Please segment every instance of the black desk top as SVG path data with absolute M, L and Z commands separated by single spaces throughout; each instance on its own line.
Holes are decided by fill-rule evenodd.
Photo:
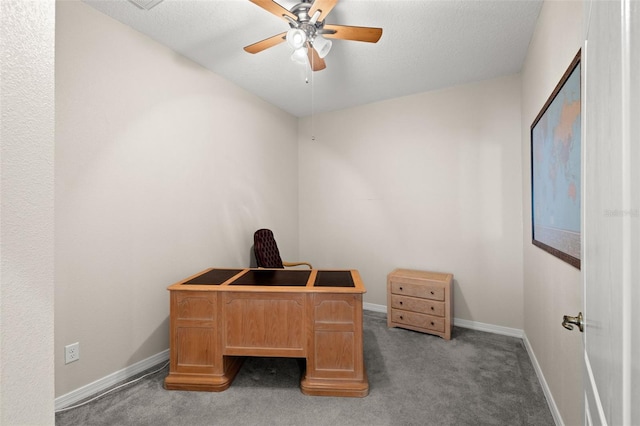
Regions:
M 209 285 L 219 285 L 225 282 L 233 277 L 243 271 L 243 269 L 212 269 L 191 279 L 182 284 Z
M 266 286 L 306 286 L 311 272 L 310 270 L 294 270 L 272 269 L 253 269 L 248 271 L 233 281 L 228 284 L 231 285 L 243 285 Z
M 216 286 L 225 283 L 230 286 L 306 286 L 312 271 L 308 270 L 261 269 L 217 269 L 213 268 L 182 283 L 184 285 L 212 285 Z M 355 287 L 351 271 L 347 270 L 331 271 L 333 270 L 317 270 L 313 287 Z M 230 281 L 235 276 L 236 278 Z

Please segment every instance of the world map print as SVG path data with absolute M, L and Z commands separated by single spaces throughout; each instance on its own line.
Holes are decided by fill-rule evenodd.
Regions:
M 576 66 L 544 113 L 532 128 L 532 203 L 534 244 L 537 241 L 580 260 L 581 236 L 581 115 L 580 90 L 580 62 Z

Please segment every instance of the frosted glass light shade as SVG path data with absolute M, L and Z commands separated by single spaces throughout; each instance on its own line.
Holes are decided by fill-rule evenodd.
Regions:
M 286 39 L 289 45 L 295 50 L 299 49 L 304 46 L 307 39 L 306 33 L 302 30 L 298 28 L 292 28 L 287 32 Z
M 320 58 L 324 58 L 329 52 L 332 46 L 332 42 L 318 34 L 313 41 L 313 46 L 318 53 Z
M 307 53 L 307 49 L 303 47 L 302 47 L 295 50 L 292 55 L 291 58 L 294 62 L 306 65 L 309 63 L 309 59 Z

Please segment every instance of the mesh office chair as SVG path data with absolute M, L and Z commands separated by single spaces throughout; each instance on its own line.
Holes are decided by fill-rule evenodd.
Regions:
M 272 230 L 267 229 L 259 229 L 254 234 L 254 252 L 258 268 L 281 268 L 305 265 L 312 269 L 312 265 L 307 262 L 286 262 L 281 259 L 277 244 L 274 238 Z

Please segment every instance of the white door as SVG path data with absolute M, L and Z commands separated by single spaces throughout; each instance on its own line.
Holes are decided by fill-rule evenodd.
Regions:
M 618 0 L 614 1 L 588 0 L 585 4 L 585 27 L 586 41 L 582 56 L 584 98 L 583 157 L 584 196 L 583 217 L 584 347 L 585 424 L 640 425 L 640 325 L 637 317 L 640 312 L 640 130 L 640 0 Z

